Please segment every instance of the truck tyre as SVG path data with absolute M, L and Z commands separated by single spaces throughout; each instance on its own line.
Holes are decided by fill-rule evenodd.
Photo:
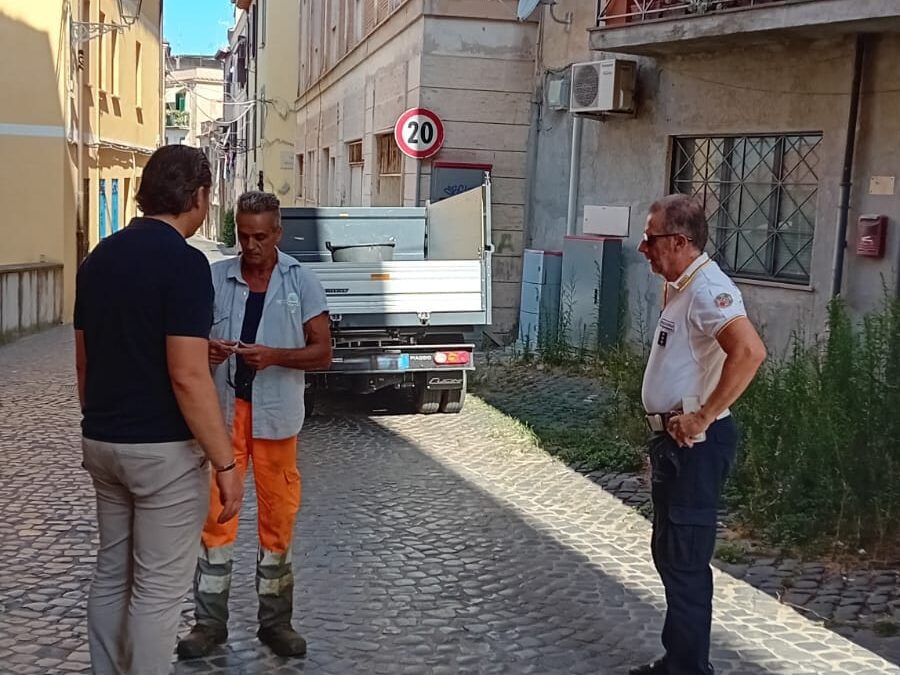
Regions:
M 442 392 L 443 396 L 441 401 L 440 412 L 447 414 L 457 414 L 461 412 L 465 404 L 466 392 L 465 388 L 460 389 L 446 390 Z
M 416 383 L 415 392 L 415 412 L 422 414 L 433 414 L 439 412 L 442 400 L 442 396 L 443 392 L 439 390 L 431 390 L 427 389 L 426 383 L 422 380 Z
M 465 404 L 467 380 L 467 375 L 465 371 L 462 372 L 463 380 L 461 389 L 452 389 L 441 391 L 442 396 L 441 400 L 440 411 L 446 414 L 457 414 L 461 412 Z

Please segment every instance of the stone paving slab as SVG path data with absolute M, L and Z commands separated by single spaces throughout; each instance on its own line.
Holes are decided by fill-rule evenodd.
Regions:
M 255 639 L 253 581 L 255 510 L 250 502 L 242 513 L 229 643 L 206 660 L 177 664 L 176 673 L 427 674 L 473 673 L 614 674 L 656 655 L 662 614 L 661 588 L 649 560 L 648 525 L 643 518 L 591 481 L 543 454 L 509 419 L 474 399 L 462 415 L 429 417 L 369 412 L 338 402 L 311 419 L 300 441 L 304 500 L 295 540 L 296 624 L 309 640 L 310 654 L 301 660 L 275 658 Z M 70 329 L 62 328 L 0 349 L 0 507 L 5 516 L 0 523 L 0 674 L 88 672 L 84 608 L 96 540 L 91 487 L 80 465 Z M 741 581 L 717 573 L 716 624 L 713 659 L 724 675 L 779 673 L 796 675 L 900 673 L 897 667 L 809 621 Z

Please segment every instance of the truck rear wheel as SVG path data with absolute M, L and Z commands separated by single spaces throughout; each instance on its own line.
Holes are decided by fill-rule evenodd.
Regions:
M 463 376 L 462 387 L 458 389 L 450 389 L 442 391 L 440 411 L 446 414 L 457 414 L 461 412 L 465 404 L 467 376 L 464 370 L 461 376 Z
M 424 379 L 417 381 L 415 388 L 415 412 L 422 414 L 433 414 L 439 412 L 441 405 L 443 392 L 440 390 L 429 390 Z
M 446 390 L 442 392 L 443 396 L 441 401 L 440 412 L 447 414 L 457 414 L 461 412 L 465 404 L 466 390 L 464 389 Z

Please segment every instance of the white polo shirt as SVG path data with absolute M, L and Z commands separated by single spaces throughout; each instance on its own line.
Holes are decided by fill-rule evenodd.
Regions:
M 747 315 L 740 292 L 730 278 L 704 253 L 694 261 L 677 281 L 666 284 L 664 306 L 656 329 L 649 359 L 644 374 L 642 389 L 643 406 L 648 413 L 664 413 L 680 409 L 684 397 L 697 397 L 702 405 L 718 384 L 726 356 L 716 339 L 720 331 L 733 321 Z

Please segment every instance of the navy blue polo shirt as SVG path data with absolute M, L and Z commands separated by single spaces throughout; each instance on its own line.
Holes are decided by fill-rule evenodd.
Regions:
M 127 227 L 103 240 L 83 262 L 77 274 L 74 328 L 84 332 L 87 365 L 82 430 L 84 437 L 104 442 L 137 444 L 183 441 L 193 437 L 179 409 L 167 369 L 166 336 L 179 336 L 208 338 L 212 323 L 214 293 L 208 261 L 201 252 L 188 244 L 180 233 L 167 223 L 151 218 L 135 218 Z

